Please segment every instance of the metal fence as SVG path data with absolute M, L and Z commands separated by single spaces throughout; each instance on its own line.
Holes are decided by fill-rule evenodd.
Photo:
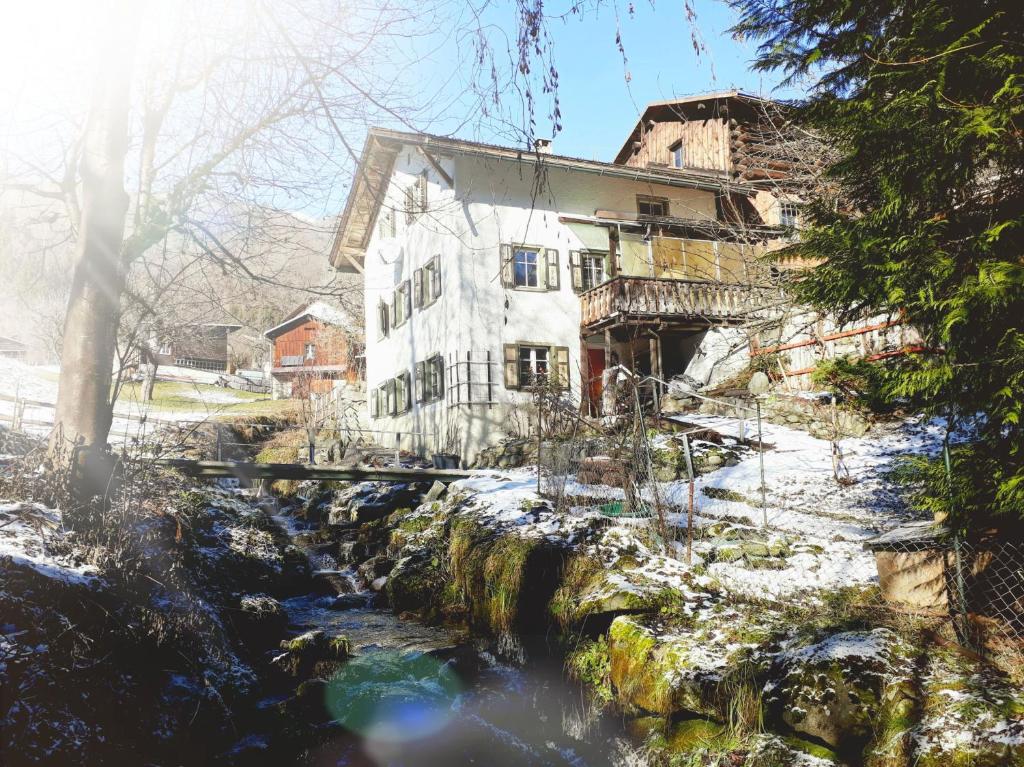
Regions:
M 1024 541 L 1008 538 L 993 532 L 968 538 L 951 532 L 934 522 L 917 522 L 902 526 L 868 541 L 866 547 L 874 553 L 879 575 L 879 606 L 904 614 L 950 623 L 960 643 L 979 653 L 998 654 L 1009 651 L 1018 654 L 1024 652 Z

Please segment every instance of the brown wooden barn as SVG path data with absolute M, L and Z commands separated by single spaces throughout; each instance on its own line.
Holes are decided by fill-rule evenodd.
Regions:
M 354 383 L 359 380 L 361 352 L 359 340 L 351 332 L 353 323 L 345 312 L 322 301 L 301 305 L 281 322 L 263 333 L 273 345 L 271 369 L 275 397 L 304 397 L 311 393 L 325 393 L 331 391 L 339 380 Z

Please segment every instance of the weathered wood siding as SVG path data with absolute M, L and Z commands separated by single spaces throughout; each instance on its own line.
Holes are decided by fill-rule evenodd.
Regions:
M 316 343 L 316 350 L 313 360 L 303 362 L 307 366 L 328 365 L 345 365 L 349 362 L 348 347 L 341 339 L 335 340 L 332 335 L 331 350 L 325 350 L 322 343 L 317 345 L 317 335 L 322 326 L 312 319 L 283 333 L 274 340 L 274 349 L 273 364 L 275 368 L 282 367 L 282 357 L 304 357 L 306 343 Z M 331 351 L 329 355 L 324 351 Z
M 657 122 L 649 128 L 645 127 L 639 150 L 630 156 L 625 164 L 636 167 L 646 167 L 650 164 L 672 165 L 671 147 L 682 139 L 685 149 L 685 166 L 705 170 L 730 171 L 729 131 L 725 118 L 711 118 L 703 120 L 681 120 L 670 122 Z

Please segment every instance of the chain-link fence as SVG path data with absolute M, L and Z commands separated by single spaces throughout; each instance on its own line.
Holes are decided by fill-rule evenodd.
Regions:
M 874 553 L 879 574 L 880 598 L 885 606 L 900 612 L 950 622 L 960 643 L 982 653 L 1022 652 L 1024 648 L 1024 542 L 1005 538 L 995 533 L 967 538 L 950 532 L 935 522 L 917 522 L 904 525 L 868 541 L 867 548 Z

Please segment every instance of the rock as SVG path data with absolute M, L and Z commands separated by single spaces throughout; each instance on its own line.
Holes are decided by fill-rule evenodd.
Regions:
M 854 631 L 835 634 L 816 642 L 788 648 L 776 657 L 771 673 L 771 680 L 765 687 L 765 701 L 784 723 L 798 733 L 824 742 L 832 747 L 847 753 L 859 753 L 873 734 L 883 695 L 889 685 L 910 675 L 913 669 L 909 659 L 909 648 L 892 632 L 885 628 L 871 631 Z
M 239 602 L 239 611 L 234 618 L 240 636 L 247 645 L 258 650 L 266 650 L 274 645 L 287 628 L 288 619 L 285 610 L 277 600 L 265 594 L 244 595 Z
M 1008 681 L 989 666 L 947 650 L 931 648 L 927 657 L 927 667 L 919 674 L 920 692 L 914 703 L 919 717 L 909 717 L 898 709 L 884 724 L 888 733 L 912 752 L 907 762 L 919 767 L 995 767 L 999 766 L 1020 767 L 1024 764 L 1024 690 Z
M 322 630 L 314 630 L 281 642 L 280 647 L 284 651 L 273 659 L 273 664 L 292 676 L 328 676 L 335 671 L 339 664 L 351 656 L 351 647 L 347 638 L 341 635 L 330 637 Z
M 446 486 L 439 481 L 435 481 L 423 498 L 422 503 L 427 504 L 440 500 L 445 494 L 447 490 Z
M 358 569 L 358 573 L 361 578 L 368 583 L 372 582 L 381 577 L 389 574 L 395 565 L 395 561 L 383 555 L 377 555 L 367 560 L 360 565 Z
M 424 484 L 417 483 L 362 482 L 337 495 L 328 517 L 329 524 L 335 525 L 349 522 L 364 523 L 383 518 L 402 507 L 413 508 L 419 505 L 424 493 Z
M 768 376 L 763 371 L 757 371 L 752 375 L 747 387 L 749 392 L 755 396 L 767 393 L 771 387 L 771 382 Z
M 373 580 L 370 584 L 373 591 L 378 592 L 382 591 L 385 587 L 388 580 L 388 576 L 382 576 Z
M 411 611 L 420 612 L 424 611 L 433 612 L 441 607 L 441 592 L 445 585 L 445 579 L 438 561 L 425 552 L 420 552 L 415 555 L 405 557 L 399 560 L 389 575 L 385 588 L 388 599 L 393 609 L 397 612 Z
M 729 716 L 730 706 L 738 693 L 735 685 L 722 683 L 726 676 L 736 680 L 736 684 L 750 684 L 758 675 L 751 653 L 743 644 L 760 644 L 768 640 L 771 630 L 760 624 L 758 612 L 742 615 L 735 612 L 713 614 L 709 612 L 695 624 L 678 631 L 660 621 L 658 616 L 621 616 L 614 619 L 608 632 L 611 684 L 620 703 L 665 716 L 686 712 L 724 721 Z M 756 692 L 748 689 L 746 697 L 756 700 Z M 735 641 L 741 629 L 744 643 Z M 729 625 L 730 631 L 722 631 L 724 625 Z
M 359 609 L 367 606 L 368 602 L 368 597 L 364 594 L 353 593 L 340 595 L 330 604 L 330 609 L 340 611 L 354 609 Z
M 361 561 L 366 558 L 366 547 L 362 542 L 356 541 L 343 541 L 338 545 L 337 552 L 337 557 L 339 564 L 351 564 Z

